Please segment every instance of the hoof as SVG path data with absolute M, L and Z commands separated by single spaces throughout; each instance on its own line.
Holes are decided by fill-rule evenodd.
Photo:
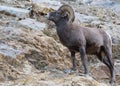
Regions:
M 71 68 L 72 71 L 76 71 L 76 69 L 75 68 Z
M 75 72 L 75 71 L 70 69 L 66 69 L 65 68 L 64 73 L 70 74 Z
M 80 73 L 79 76 L 86 76 L 86 74 Z
M 88 77 L 89 76 L 88 72 L 87 74 L 81 73 L 80 72 L 79 76 L 83 76 Z
M 110 80 L 109 82 L 111 86 L 116 86 L 115 81 L 114 80 Z

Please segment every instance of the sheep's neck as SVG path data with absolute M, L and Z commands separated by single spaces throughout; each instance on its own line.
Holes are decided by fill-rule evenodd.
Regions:
M 55 23 L 57 27 L 63 27 L 67 25 L 67 21 L 69 20 L 66 19 L 61 19 L 61 20 Z
M 63 45 L 68 46 L 65 44 L 70 44 L 68 42 L 69 38 L 69 34 L 67 34 L 69 30 L 68 26 L 67 21 L 61 21 L 57 24 L 56 25 L 57 28 L 56 28 L 58 36 L 59 36 L 59 38 Z
M 65 30 L 67 26 L 67 22 L 63 21 L 58 21 L 60 22 L 56 23 L 57 31 L 59 33 L 63 33 Z

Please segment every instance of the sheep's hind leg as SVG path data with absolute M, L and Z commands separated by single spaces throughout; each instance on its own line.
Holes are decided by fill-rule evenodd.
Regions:
M 106 52 L 106 58 L 107 60 L 105 61 L 109 62 L 109 67 L 108 65 L 110 72 L 111 76 L 110 80 L 110 84 L 113 84 L 115 81 L 115 74 L 114 67 L 114 63 L 112 63 L 112 52 L 109 47 L 105 48 L 107 49 Z
M 105 55 L 103 58 L 102 53 L 101 51 L 99 54 L 97 54 L 98 59 L 102 62 L 109 68 L 111 76 L 110 80 L 110 84 L 112 84 L 114 81 L 114 69 L 113 65 L 109 56 L 106 57 Z

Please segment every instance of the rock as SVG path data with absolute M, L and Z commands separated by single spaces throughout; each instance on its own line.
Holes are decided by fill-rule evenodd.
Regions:
M 104 82 L 109 80 L 110 74 L 109 70 L 105 64 L 101 63 L 102 64 L 98 63 L 100 64 L 93 64 L 90 69 L 90 71 L 92 75 L 92 77 L 96 80 L 103 81 Z M 115 60 L 115 64 L 114 62 L 115 67 L 115 71 L 116 83 L 117 85 L 116 86 L 118 86 L 119 83 L 120 84 L 119 80 L 120 78 L 120 61 L 119 60 Z
M 120 21 L 118 20 L 114 21 L 113 20 L 113 24 L 118 25 L 120 25 Z
M 0 84 L 0 85 L 4 85 L 2 86 L 7 85 L 14 85 L 15 86 L 20 85 L 29 86 L 30 85 L 39 86 L 43 85 L 41 86 L 110 86 L 108 83 L 107 85 L 99 83 L 92 78 L 88 76 L 88 77 L 81 76 L 69 75 L 65 76 L 67 77 L 58 78 L 60 79 L 56 78 L 55 78 L 51 80 L 40 80 L 39 75 L 38 77 L 35 73 L 34 75 L 30 75 L 29 77 L 29 75 L 24 78 L 24 79 L 15 80 L 15 82 L 14 83 L 10 82 L 6 83 L 7 84 L 1 83 Z M 46 76 L 49 76 L 49 72 L 48 74 L 44 73 L 41 73 L 38 75 L 42 74 L 46 74 Z M 18 82 L 20 83 L 17 83 Z
M 120 37 L 118 34 L 120 34 L 120 31 L 118 30 L 120 27 L 119 25 L 107 24 L 107 25 L 103 27 L 106 31 L 107 32 L 114 38 L 115 41 L 115 38 L 117 43 L 116 43 L 117 45 L 120 40 L 119 41 Z M 118 42 L 117 41 L 118 39 Z
M 37 3 L 34 3 L 32 6 L 32 10 L 37 13 L 39 13 L 43 14 L 41 13 L 45 14 L 54 10 L 56 10 L 50 7 L 46 7 L 48 6 L 45 4 L 39 3 L 41 4 Z
M 114 2 L 109 0 L 94 0 L 91 4 L 91 5 L 102 6 L 110 6 L 114 5 Z
M 0 53 L 7 57 L 8 56 L 9 57 L 16 58 L 17 56 L 18 55 L 22 52 L 19 50 L 17 50 L 5 44 L 1 43 L 0 46 Z
M 43 31 L 43 33 L 47 35 L 48 36 L 53 37 L 57 42 L 61 42 L 60 41 L 55 28 L 47 29 L 51 27 L 48 26 L 48 28 L 45 28 Z
M 118 59 L 120 59 L 120 52 L 119 54 L 120 50 L 120 44 L 115 45 L 117 44 L 113 45 L 112 49 L 113 47 L 112 53 L 113 51 L 113 58 Z
M 94 0 L 75 0 L 76 4 L 81 4 L 88 5 Z
M 61 3 L 57 1 L 53 1 L 49 0 L 50 1 L 44 0 L 39 0 L 41 1 L 37 0 L 33 0 L 32 9 L 31 16 L 30 14 L 31 17 L 36 19 L 40 21 L 43 20 L 45 21 L 43 16 L 48 13 L 58 9 L 62 4 Z
M 91 23 L 92 28 L 93 27 L 95 27 L 99 28 L 101 24 L 102 25 L 105 24 L 98 20 L 93 20 Z
M 116 80 L 117 83 L 120 84 L 120 60 L 117 60 L 115 63 L 115 68 Z
M 44 0 L 32 0 L 33 3 L 55 3 L 53 2 L 57 3 L 57 1 L 53 0 L 48 0 L 50 1 Z M 58 1 L 58 3 L 59 3 L 59 2 Z
M 102 81 L 102 79 L 104 83 L 105 80 L 109 81 L 109 70 L 105 64 L 101 63 L 97 64 L 93 65 L 95 64 L 93 64 L 90 69 L 90 71 L 92 75 L 92 77 L 93 77 L 97 80 L 98 80 Z
M 90 4 L 93 0 L 83 0 L 83 3 L 86 4 Z
M 53 0 L 48 0 L 50 1 L 44 0 L 32 0 L 33 4 L 32 5 L 32 10 L 36 12 L 37 13 L 46 13 L 50 12 L 54 10 L 56 10 L 62 5 L 61 2 Z
M 27 9 L 30 5 L 31 7 L 31 0 L 24 0 L 26 1 L 20 0 L 19 1 L 13 0 L 0 0 L 0 5 L 3 5 L 13 7 L 22 8 Z
M 120 8 L 119 10 L 120 4 L 115 4 L 117 5 L 112 6 L 112 8 L 110 8 L 116 12 L 120 12 Z M 120 3 L 120 2 L 119 1 L 119 3 Z
M 64 82 L 64 83 L 60 85 L 65 86 L 63 85 L 67 86 L 108 86 L 110 85 L 101 84 L 97 82 L 90 77 L 88 76 L 89 77 L 76 76 L 71 76 L 69 77 L 68 77 L 63 80 Z M 86 82 L 87 82 L 87 83 L 86 84 Z
M 19 21 L 18 24 L 19 25 L 25 28 L 34 29 L 38 30 L 36 29 L 41 30 L 42 30 L 46 28 L 47 27 L 45 23 L 42 23 L 37 21 L 33 19 L 27 18 L 27 19 Z
M 62 62 L 63 63 L 65 59 L 63 59 L 67 57 L 65 56 L 64 58 L 65 52 L 62 51 L 66 50 L 66 48 L 65 48 L 60 44 L 57 43 L 53 38 L 46 36 L 42 33 L 40 29 L 32 29 L 31 31 L 31 28 L 19 28 L 17 29 L 11 28 L 7 27 L 9 28 L 5 28 L 0 31 L 1 35 L 1 39 L 0 41 L 8 44 L 6 46 L 8 45 L 12 47 L 12 48 L 17 50 L 23 53 L 27 53 L 23 55 L 27 55 L 25 57 L 31 57 L 32 60 L 32 56 L 33 58 L 33 60 L 36 56 L 36 61 L 39 56 L 44 59 L 43 62 L 44 62 L 45 58 L 47 58 L 49 59 L 46 61 L 51 61 L 48 63 L 57 62 L 58 62 L 56 66 L 63 65 L 61 64 L 59 64 L 59 60 L 57 59 L 61 59 L 60 63 Z M 7 53 L 7 52 L 4 48 L 4 52 L 3 54 Z M 28 50 L 30 52 L 27 54 Z M 64 53 L 62 55 L 61 51 L 62 52 Z M 12 52 L 16 53 L 15 51 Z M 39 53 L 40 51 L 41 53 L 41 54 Z M 2 48 L 1 51 L 2 53 Z M 54 51 L 55 48 L 55 53 Z M 50 58 L 47 57 L 52 57 Z M 38 53 L 38 57 L 37 55 Z M 53 59 L 54 57 L 54 61 Z M 34 62 L 34 60 L 32 61 Z M 5 36 L 6 35 L 8 36 Z M 13 48 L 14 47 L 16 48 Z M 57 52 L 58 51 L 60 52 Z M 32 55 L 33 53 L 33 56 Z
M 4 13 L 8 15 L 18 16 L 16 17 L 20 18 L 24 18 L 29 17 L 29 15 L 30 11 L 25 9 L 17 8 L 4 6 L 0 6 L 0 13 Z
M 85 15 L 83 14 L 75 13 L 76 19 L 77 19 L 82 23 L 92 23 L 90 22 L 100 19 L 98 17 L 90 16 Z
M 56 86 L 58 85 L 51 81 L 41 81 L 40 80 L 39 85 L 44 86 Z
M 111 9 L 115 12 L 120 12 L 119 8 L 120 4 L 120 2 L 116 0 L 93 0 L 93 3 L 92 1 L 91 5 L 100 6 L 101 6 L 105 8 Z

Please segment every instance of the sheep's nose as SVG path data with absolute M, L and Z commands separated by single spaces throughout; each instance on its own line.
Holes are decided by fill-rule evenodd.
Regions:
M 45 18 L 49 19 L 49 14 L 48 12 L 45 16 Z

